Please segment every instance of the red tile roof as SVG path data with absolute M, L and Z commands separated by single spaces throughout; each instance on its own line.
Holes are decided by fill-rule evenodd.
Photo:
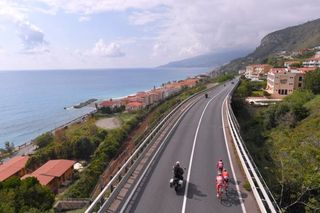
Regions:
M 29 158 L 28 156 L 18 156 L 13 158 L 1 165 L 0 166 L 0 181 L 3 181 L 12 176 L 24 168 L 26 163 Z
M 24 179 L 28 177 L 33 177 L 37 178 L 41 185 L 46 185 L 52 181 L 55 177 L 59 177 L 63 175 L 68 169 L 74 165 L 76 161 L 60 159 L 61 160 L 51 160 L 39 168 L 31 174 L 29 174 L 25 175 L 22 179 Z
M 33 177 L 37 178 L 37 179 L 41 185 L 47 185 L 55 178 L 54 176 L 38 175 L 26 174 L 28 175 L 23 176 L 22 179 L 28 178 L 29 177 Z
M 104 102 L 100 103 L 100 106 L 103 107 L 109 107 L 113 105 L 115 103 L 112 101 L 102 101 Z
M 62 176 L 66 171 L 76 163 L 76 162 L 77 161 L 60 159 L 61 160 L 51 160 L 49 161 L 45 164 L 32 173 L 32 175 L 44 175 L 58 177 Z
M 275 73 L 282 73 L 287 72 L 290 70 L 287 68 L 273 68 L 268 72 Z
M 296 69 L 305 73 L 307 72 L 314 71 L 318 68 L 315 67 L 303 67 L 299 68 L 296 68 Z
M 126 105 L 132 107 L 139 107 L 144 105 L 140 102 L 130 102 Z

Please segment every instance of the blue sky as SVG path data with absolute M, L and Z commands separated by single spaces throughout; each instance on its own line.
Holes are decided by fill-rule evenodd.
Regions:
M 148 67 L 157 66 L 168 62 L 211 52 L 217 52 L 229 49 L 254 49 L 259 43 L 260 39 L 268 33 L 285 27 L 302 23 L 319 18 L 320 2 L 312 0 L 267 0 L 263 1 L 257 0 L 161 0 L 89 0 L 0 0 L 0 70 L 46 69 L 99 68 L 128 67 Z

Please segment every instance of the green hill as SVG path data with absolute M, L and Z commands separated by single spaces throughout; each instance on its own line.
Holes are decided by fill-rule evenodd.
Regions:
M 232 61 L 228 64 L 221 67 L 219 71 L 226 72 L 236 72 L 240 69 L 244 69 L 246 65 L 254 63 L 263 63 L 271 56 L 282 51 L 289 51 L 289 52 L 301 50 L 302 49 L 315 47 L 320 45 L 320 19 L 315 20 L 307 22 L 303 24 L 287 28 L 277 31 L 271 33 L 266 36 L 261 40 L 261 44 L 257 47 L 255 51 L 245 57 L 236 59 Z

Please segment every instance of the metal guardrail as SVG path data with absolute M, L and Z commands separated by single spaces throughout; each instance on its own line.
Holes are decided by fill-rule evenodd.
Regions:
M 232 110 L 231 105 L 231 94 L 235 91 L 236 85 L 230 93 L 227 99 L 227 117 L 228 123 L 230 127 L 231 133 L 235 146 L 236 150 L 245 173 L 253 192 L 255 198 L 258 204 L 260 211 L 264 213 L 273 212 L 271 213 L 281 212 L 279 207 L 267 185 L 258 169 L 251 156 L 240 134 L 240 127 L 238 122 Z
M 168 121 L 171 116 L 175 113 L 186 103 L 193 98 L 203 93 L 209 89 L 205 90 L 197 93 L 184 100 L 162 119 L 159 123 L 142 142 L 130 157 L 118 171 L 96 198 L 91 204 L 85 212 L 86 213 L 90 213 L 95 211 L 100 212 L 101 208 L 107 205 L 110 205 L 113 200 L 114 200 L 121 189 L 121 187 L 129 178 L 136 168 L 146 152 L 152 143 L 153 139 L 159 131 L 164 124 Z

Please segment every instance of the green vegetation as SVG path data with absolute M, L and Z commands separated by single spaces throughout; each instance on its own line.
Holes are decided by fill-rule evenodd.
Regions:
M 250 184 L 247 180 L 243 183 L 243 185 L 244 189 L 250 192 L 252 191 Z
M 27 212 L 32 213 L 36 213 L 49 212 L 52 207 L 54 200 L 54 196 L 50 189 L 46 187 L 40 185 L 36 178 L 32 178 L 32 177 L 21 180 L 17 177 L 13 177 L 3 182 L 0 182 L 0 212 L 7 213 L 23 213 Z
M 233 79 L 235 75 L 231 73 L 223 73 L 223 74 L 213 79 L 213 82 L 216 82 L 221 83 L 226 81 L 231 80 Z
M 5 144 L 5 151 L 10 154 L 12 154 L 15 148 L 14 144 L 11 142 L 11 143 L 8 141 L 6 141 Z
M 98 113 L 106 114 L 110 114 L 119 113 L 125 111 L 125 106 L 123 105 L 119 106 L 121 107 L 116 106 L 112 107 L 112 108 L 108 106 L 107 107 L 103 107 L 98 110 Z
M 30 171 L 32 171 L 45 163 L 49 160 L 56 159 L 70 159 L 85 160 L 89 160 L 94 151 L 105 138 L 107 134 L 106 130 L 101 130 L 96 127 L 94 123 L 95 119 L 91 118 L 89 121 L 62 129 L 56 131 L 53 137 L 52 133 L 47 133 L 37 138 L 36 141 L 37 144 L 46 144 L 46 146 L 40 146 L 36 153 L 31 156 L 26 164 L 26 168 Z
M 315 71 L 306 73 L 305 78 L 305 88 L 310 90 L 315 94 L 320 94 L 320 68 L 319 68 Z
M 319 168 L 320 162 L 320 133 L 319 129 L 320 125 L 320 96 L 315 96 L 312 92 L 305 90 L 295 91 L 292 95 L 288 96 L 280 103 L 264 108 L 258 107 L 254 107 L 244 102 L 242 94 L 248 94 L 248 91 L 242 92 L 238 91 L 243 83 L 241 83 L 233 98 L 233 108 L 236 115 L 241 126 L 241 134 L 251 154 L 282 209 L 287 212 L 315 212 L 320 207 L 320 172 Z
M 125 124 L 120 128 L 112 130 L 109 130 L 103 141 L 102 141 L 97 149 L 94 153 L 92 157 L 91 161 L 88 167 L 80 174 L 80 178 L 70 187 L 69 187 L 64 196 L 67 197 L 72 197 L 85 198 L 90 197 L 91 192 L 95 186 L 100 176 L 103 172 L 108 164 L 116 155 L 118 153 L 121 146 L 129 134 L 143 118 L 143 113 L 138 113 L 136 117 Z
M 236 91 L 235 90 L 235 95 L 240 98 L 244 98 L 250 96 L 261 96 L 266 95 L 264 91 L 263 90 L 266 86 L 266 81 L 251 81 L 248 79 L 244 79 L 246 78 L 242 79 L 240 84 Z
M 271 56 L 270 55 L 266 61 L 266 63 L 274 67 L 283 67 L 284 65 L 284 59 L 279 57 Z
M 42 148 L 47 146 L 54 141 L 54 135 L 50 132 L 46 132 L 48 133 L 45 133 L 39 136 L 34 140 L 34 144 L 38 146 L 38 148 Z

